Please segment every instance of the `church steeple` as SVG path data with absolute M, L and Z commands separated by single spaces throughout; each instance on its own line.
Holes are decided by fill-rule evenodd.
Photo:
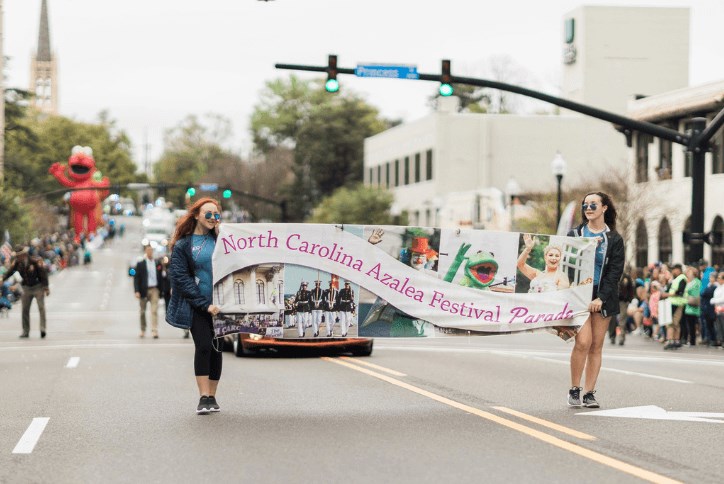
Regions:
M 41 7 L 40 22 L 38 34 L 38 42 L 37 53 L 31 62 L 30 89 L 35 95 L 33 104 L 39 111 L 49 114 L 57 114 L 58 110 L 57 67 L 56 59 L 51 50 L 50 45 L 50 39 L 47 0 L 41 0 Z
M 39 32 L 38 39 L 38 46 L 36 60 L 41 61 L 51 61 L 50 40 L 47 6 L 46 0 L 42 0 Z

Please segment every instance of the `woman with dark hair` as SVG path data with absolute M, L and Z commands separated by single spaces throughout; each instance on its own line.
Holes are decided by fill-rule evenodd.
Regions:
M 202 198 L 194 203 L 185 215 L 179 219 L 171 244 L 172 253 L 169 268 L 172 292 L 167 315 L 167 321 L 175 326 L 190 330 L 195 345 L 194 368 L 200 399 L 197 409 L 198 415 L 221 411 L 215 396 L 222 369 L 222 354 L 213 347 L 214 331 L 211 317 L 219 313 L 219 307 L 213 304 L 212 256 L 218 233 L 221 214 L 221 207 L 218 201 L 211 198 Z
M 596 384 L 602 361 L 602 349 L 610 319 L 619 313 L 618 289 L 624 266 L 625 252 L 623 239 L 616 231 L 616 210 L 612 200 L 607 194 L 600 192 L 592 192 L 585 196 L 582 203 L 581 214 L 582 223 L 567 235 L 597 239 L 594 271 L 592 300 L 588 308 L 590 315 L 575 337 L 575 344 L 570 357 L 571 387 L 568 397 L 568 406 L 598 408 L 599 404 L 594 397 Z M 581 387 L 581 380 L 585 368 L 585 389 Z M 585 392 L 581 398 L 581 390 Z

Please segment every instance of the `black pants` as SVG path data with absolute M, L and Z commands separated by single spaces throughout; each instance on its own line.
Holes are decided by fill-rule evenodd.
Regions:
M 214 334 L 211 314 L 203 313 L 194 310 L 191 332 L 195 346 L 194 369 L 196 376 L 208 376 L 210 380 L 219 380 L 221 375 L 222 367 L 222 353 L 214 348 Z
M 699 317 L 695 315 L 684 314 L 684 320 L 682 326 L 681 339 L 684 343 L 688 338 L 690 345 L 694 346 L 696 343 L 696 336 Z M 686 328 L 686 335 L 684 332 L 684 328 Z

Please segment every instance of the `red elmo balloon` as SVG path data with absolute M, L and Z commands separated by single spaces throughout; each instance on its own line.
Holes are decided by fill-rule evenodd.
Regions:
M 110 183 L 108 178 L 104 177 L 99 181 L 95 180 L 93 176 L 97 171 L 90 147 L 74 146 L 67 166 L 56 162 L 49 168 L 49 172 L 63 185 L 72 189 L 69 202 L 72 209 L 73 223 L 77 242 L 80 238 L 80 233 L 95 234 L 98 223 L 96 219 L 96 212 L 101 200 L 108 196 Z

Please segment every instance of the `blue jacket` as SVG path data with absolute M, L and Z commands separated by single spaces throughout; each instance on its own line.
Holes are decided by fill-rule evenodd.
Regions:
M 193 319 L 193 311 L 206 312 L 213 301 L 208 297 L 201 294 L 195 280 L 194 262 L 191 251 L 191 235 L 187 235 L 177 241 L 173 249 L 168 270 L 171 283 L 171 298 L 166 313 L 166 321 L 173 326 L 185 329 L 190 329 Z

